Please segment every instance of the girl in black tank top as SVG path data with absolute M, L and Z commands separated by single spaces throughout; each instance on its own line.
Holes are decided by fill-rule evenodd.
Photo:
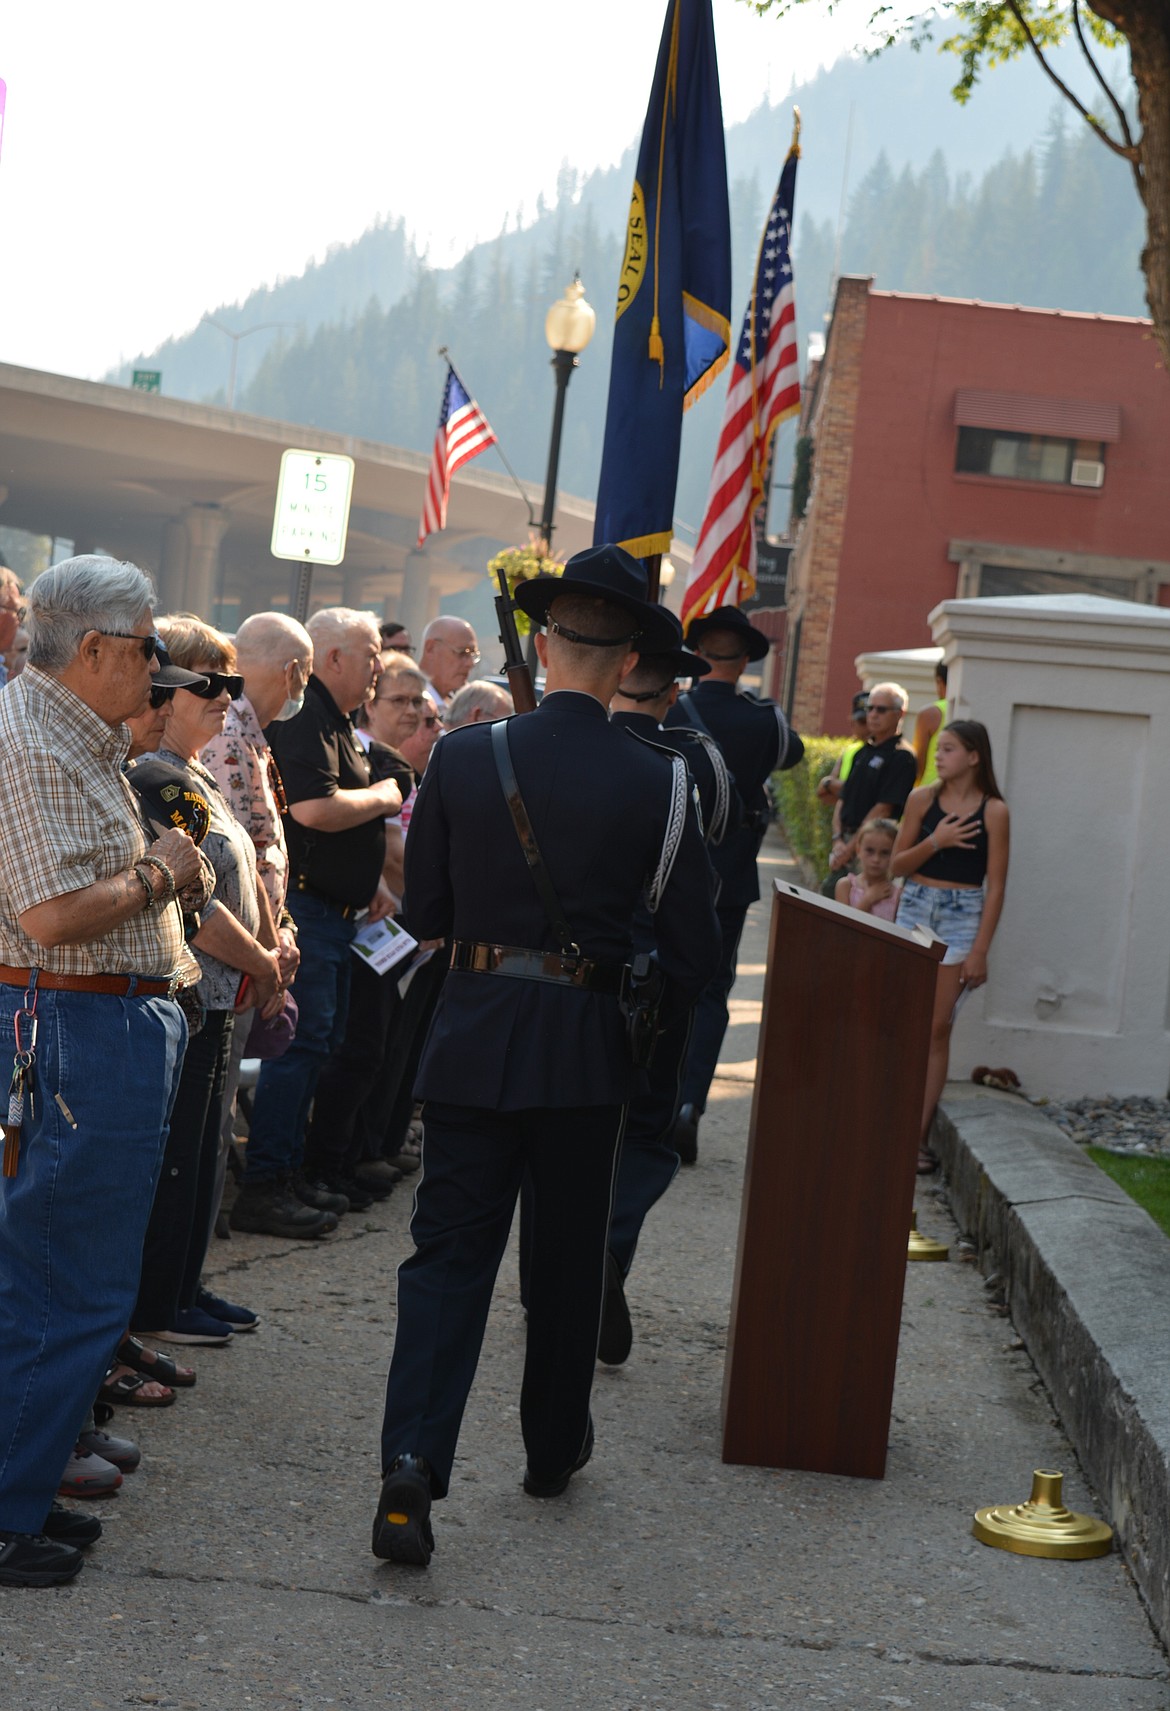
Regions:
M 891 874 L 905 879 L 897 917 L 899 925 L 926 927 L 946 942 L 947 950 L 938 970 L 918 1166 L 923 1175 L 938 1166 L 927 1139 L 948 1070 L 950 1031 L 960 998 L 986 981 L 988 951 L 1002 908 L 1008 856 L 1009 816 L 993 771 L 989 738 L 984 725 L 967 720 L 950 722 L 938 735 L 936 753 L 939 784 L 915 790 L 908 799 L 891 864 Z

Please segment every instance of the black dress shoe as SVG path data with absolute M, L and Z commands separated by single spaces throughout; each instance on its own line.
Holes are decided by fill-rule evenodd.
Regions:
M 301 1170 L 293 1175 L 292 1188 L 295 1195 L 303 1204 L 316 1210 L 340 1217 L 351 1209 L 349 1199 L 342 1193 L 331 1191 L 317 1175 L 310 1176 Z
M 427 1568 L 434 1549 L 434 1539 L 429 1519 L 432 1497 L 430 1467 L 423 1457 L 403 1454 L 393 1460 L 385 1474 L 373 1527 L 371 1548 L 375 1556 L 402 1565 Z
M 628 1357 L 632 1346 L 632 1325 L 625 1297 L 621 1269 L 612 1252 L 607 1252 L 606 1280 L 597 1352 L 598 1359 L 605 1364 L 613 1366 L 623 1364 Z
M 79 1550 L 70 1545 L 53 1541 L 43 1535 L 0 1531 L 0 1585 L 31 1587 L 42 1587 L 63 1584 L 73 1579 L 81 1569 L 84 1561 Z
M 693 1104 L 686 1103 L 681 1106 L 671 1131 L 669 1144 L 677 1151 L 682 1164 L 692 1166 L 696 1164 L 698 1151 L 697 1138 L 700 1116 Z
M 587 1464 L 592 1455 L 594 1447 L 594 1428 L 590 1417 L 586 1438 L 581 1453 L 570 1469 L 552 1478 L 542 1479 L 533 1474 L 530 1468 L 526 1468 L 522 1488 L 530 1496 L 543 1499 L 559 1496 L 566 1490 L 573 1475 Z
M 103 1534 L 102 1522 L 96 1518 L 67 1508 L 58 1502 L 54 1502 L 42 1525 L 42 1535 L 50 1540 L 80 1548 L 91 1545 Z

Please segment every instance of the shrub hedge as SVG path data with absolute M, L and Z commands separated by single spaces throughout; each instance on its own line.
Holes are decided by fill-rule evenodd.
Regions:
M 804 756 L 797 766 L 772 776 L 779 823 L 792 853 L 807 863 L 818 880 L 828 871 L 833 803 L 821 801 L 815 794 L 816 783 L 829 772 L 848 741 L 845 737 L 805 737 Z

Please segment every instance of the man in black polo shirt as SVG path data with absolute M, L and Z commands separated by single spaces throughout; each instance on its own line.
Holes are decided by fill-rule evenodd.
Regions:
M 255 1093 L 243 1186 L 230 1216 L 233 1229 L 292 1237 L 316 1237 L 333 1228 L 347 1202 L 319 1194 L 297 1178 L 307 1118 L 320 1070 L 344 1033 L 356 913 L 369 906 L 369 920 L 389 914 L 393 902 L 381 876 L 384 854 L 384 817 L 401 809 L 400 788 L 391 778 L 376 784 L 348 714 L 370 696 L 379 675 L 380 633 L 372 615 L 343 607 L 318 611 L 306 625 L 314 643 L 314 668 L 300 713 L 270 726 L 267 732 L 288 800 L 289 909 L 295 919 L 301 956 L 296 985 L 299 1013 L 296 1040 L 283 1056 L 264 1064 Z
M 870 689 L 866 712 L 868 744 L 856 753 L 835 811 L 834 837 L 830 859 L 830 879 L 837 877 L 849 867 L 856 854 L 857 834 L 861 826 L 874 817 L 900 820 L 908 796 L 915 784 L 918 763 L 913 748 L 901 737 L 901 728 L 908 697 L 902 686 L 887 682 Z

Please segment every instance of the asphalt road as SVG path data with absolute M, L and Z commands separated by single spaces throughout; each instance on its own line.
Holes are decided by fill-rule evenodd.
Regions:
M 435 1509 L 437 1555 L 425 1574 L 380 1564 L 369 1554 L 382 1384 L 394 1327 L 393 1270 L 408 1248 L 409 1195 L 401 1192 L 324 1243 L 301 1245 L 240 1236 L 213 1245 L 211 1286 L 263 1313 L 263 1329 L 225 1350 L 196 1353 L 200 1383 L 168 1411 L 121 1410 L 115 1429 L 140 1437 L 145 1463 L 98 1511 L 107 1529 L 76 1584 L 53 1592 L 7 1592 L 0 1603 L 0 1704 L 12 1711 L 70 1711 L 144 1705 L 224 1711 L 407 1707 L 439 1711 L 789 1711 L 808 1707 L 1087 1711 L 1166 1711 L 1170 1671 L 1119 1556 L 1086 1563 L 1039 1562 L 983 1548 L 969 1533 L 975 1506 L 1024 1499 L 1034 1466 L 1063 1467 L 1071 1507 L 1095 1508 L 1041 1384 L 973 1267 L 957 1262 L 909 1267 L 887 1478 L 880 1483 L 726 1466 L 719 1459 L 719 1404 L 767 923 L 759 907 L 746 933 L 723 1069 L 700 1138 L 699 1166 L 683 1172 L 649 1223 L 629 1287 L 637 1341 L 627 1366 L 597 1373 L 597 1454 L 560 1502 L 536 1503 L 522 1495 L 517 1402 L 523 1338 L 513 1252 L 505 1260 L 449 1500 Z M 919 1226 L 947 1240 L 956 1233 L 931 1189 L 919 1194 Z M 794 878 L 779 849 L 769 846 L 763 873 Z

